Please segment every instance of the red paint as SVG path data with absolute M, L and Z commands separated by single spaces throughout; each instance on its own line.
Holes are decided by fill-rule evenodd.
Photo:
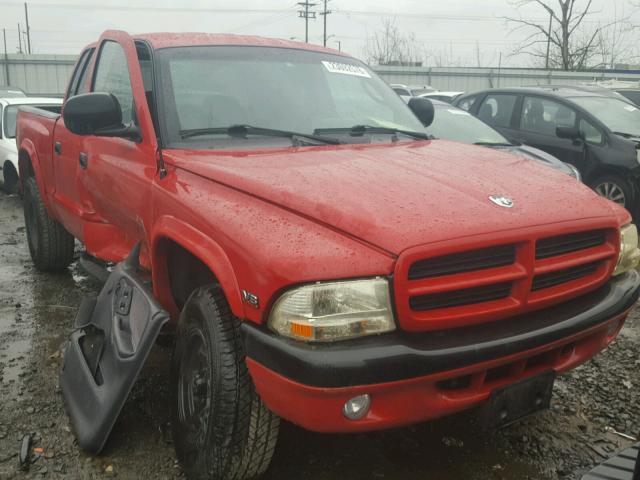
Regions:
M 175 317 L 178 312 L 171 295 L 166 260 L 168 242 L 176 242 L 204 262 L 220 282 L 235 316 L 256 323 L 265 322 L 271 305 L 281 291 L 299 283 L 393 274 L 398 328 L 410 331 L 427 330 L 493 320 L 556 304 L 594 289 L 609 279 L 618 250 L 618 228 L 632 220 L 624 209 L 600 198 L 588 188 L 555 171 L 498 151 L 443 141 L 422 141 L 369 145 L 353 145 L 226 151 L 163 150 L 168 175 L 161 179 L 157 169 L 158 149 L 133 40 L 146 40 L 154 49 L 186 45 L 244 45 L 295 48 L 341 54 L 324 48 L 294 42 L 227 35 L 187 34 L 152 34 L 133 37 L 118 31 L 105 31 L 88 68 L 92 72 L 104 41 L 116 41 L 125 49 L 143 142 L 115 138 L 79 137 L 68 132 L 61 121 L 22 112 L 18 116 L 17 141 L 22 155 L 21 176 L 29 158 L 49 213 L 83 242 L 88 252 L 105 260 L 120 261 L 138 240 L 143 244 L 142 263 L 151 271 L 156 297 Z M 347 389 L 315 389 L 292 383 L 249 361 L 254 381 L 269 406 L 284 417 L 315 430 L 342 431 L 388 427 L 440 416 L 472 406 L 488 396 L 488 386 L 479 384 L 473 392 L 443 393 L 433 383 L 444 376 Z M 517 244 L 517 263 L 512 267 L 433 280 L 407 281 L 407 270 L 414 260 L 505 243 Z M 424 314 L 409 310 L 408 294 L 482 285 L 502 279 L 513 280 L 514 288 L 509 299 Z M 537 238 L 600 228 L 609 229 L 606 245 L 587 251 L 535 263 L 532 251 Z M 597 272 L 583 279 L 537 293 L 529 292 L 533 275 L 596 260 L 603 262 Z M 374 410 L 366 420 L 349 424 L 339 412 L 346 399 L 364 390 L 374 395 Z M 596 332 L 581 342 L 570 359 L 553 365 L 560 372 L 594 355 L 611 340 Z M 510 195 L 516 204 L 511 210 L 489 203 L 488 195 Z M 260 297 L 260 308 L 248 307 L 240 301 L 242 288 Z M 88 170 L 78 168 L 78 152 L 88 153 Z M 496 361 L 467 369 L 475 373 L 491 367 Z M 62 142 L 62 155 L 53 155 L 53 142 Z
M 558 373 L 562 373 L 588 360 L 608 345 L 618 335 L 628 312 L 595 328 L 546 346 L 469 367 L 408 380 L 379 384 L 339 388 L 321 388 L 302 385 L 279 375 L 250 359 L 247 363 L 258 392 L 268 407 L 277 414 L 306 429 L 319 432 L 358 432 L 394 428 L 438 418 L 475 407 L 487 400 L 492 390 L 553 368 Z M 356 421 L 347 420 L 342 413 L 343 404 L 353 397 L 368 393 L 371 397 L 371 409 L 365 417 Z M 445 390 L 436 382 L 471 375 L 470 387 L 457 390 Z M 487 371 L 504 365 L 509 365 L 508 373 L 492 380 L 487 377 Z M 527 368 L 527 359 L 540 358 L 544 359 Z M 610 326 L 616 329 L 611 333 L 607 333 Z M 538 356 L 546 353 L 547 358 Z

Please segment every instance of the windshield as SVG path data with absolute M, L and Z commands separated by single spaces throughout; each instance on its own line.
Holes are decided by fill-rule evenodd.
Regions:
M 573 97 L 572 101 L 586 110 L 599 120 L 613 132 L 636 136 L 640 136 L 640 110 L 636 107 L 624 101 L 608 97 Z
M 163 131 L 170 146 L 186 148 L 227 148 L 238 145 L 239 138 L 232 139 L 219 132 L 181 139 L 180 132 L 197 129 L 225 128 L 234 125 L 242 125 L 312 134 L 318 129 L 335 128 L 350 128 L 357 125 L 366 125 L 418 132 L 424 132 L 421 124 L 405 104 L 390 87 L 363 64 L 355 59 L 302 50 L 265 47 L 207 46 L 160 49 L 158 54 L 160 71 Z M 263 137 L 258 141 L 272 144 L 273 138 Z M 384 141 L 390 141 L 387 134 Z
M 435 105 L 435 113 L 433 123 L 426 129 L 427 133 L 439 138 L 473 144 L 475 143 L 504 144 L 509 143 L 507 139 L 491 127 L 465 111 L 451 106 L 439 105 Z

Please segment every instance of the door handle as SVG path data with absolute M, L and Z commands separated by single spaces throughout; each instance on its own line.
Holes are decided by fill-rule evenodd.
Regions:
M 54 144 L 54 152 L 59 155 L 60 155 L 62 150 L 62 146 L 61 142 L 57 141 Z
M 82 169 L 86 169 L 88 165 L 88 157 L 86 153 L 82 152 L 79 155 L 79 164 Z

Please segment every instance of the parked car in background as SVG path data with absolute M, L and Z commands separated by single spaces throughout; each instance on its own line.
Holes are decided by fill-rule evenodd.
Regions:
M 391 88 L 407 103 L 410 99 L 410 98 L 419 96 L 423 94 L 436 91 L 433 87 L 427 85 L 419 86 L 414 85 L 410 86 L 405 85 L 401 84 L 390 84 Z
M 17 96 L 0 98 L 0 185 L 7 193 L 14 193 L 18 186 L 18 152 L 15 139 L 16 131 L 16 118 L 19 107 L 26 105 L 38 107 L 56 113 L 60 113 L 61 106 L 62 102 L 62 98 L 49 98 Z
M 639 211 L 640 197 L 640 110 L 629 102 L 592 89 L 569 87 L 540 87 L 485 90 L 461 96 L 455 101 L 455 105 L 475 115 L 498 130 L 509 140 L 524 143 L 542 150 L 576 167 L 580 172 L 584 181 L 601 195 L 625 207 L 637 218 Z
M 436 91 L 434 92 L 430 92 L 419 95 L 421 97 L 436 100 L 442 101 L 451 104 L 457 98 L 465 92 L 454 92 Z
M 536 148 L 510 141 L 499 132 L 484 122 L 463 110 L 441 101 L 431 100 L 434 106 L 434 120 L 426 129 L 427 133 L 439 138 L 488 147 L 503 151 L 536 161 L 580 180 L 580 174 L 574 166 L 561 161 L 549 154 Z
M 17 87 L 7 86 L 0 86 L 0 98 L 26 97 L 27 95 L 23 90 Z
M 608 81 L 599 82 L 592 84 L 615 93 L 622 96 L 635 105 L 640 106 L 640 82 L 634 81 L 627 81 L 612 80 Z

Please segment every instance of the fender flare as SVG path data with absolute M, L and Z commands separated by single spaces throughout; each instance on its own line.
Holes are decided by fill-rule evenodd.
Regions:
M 151 256 L 154 293 L 161 303 L 171 311 L 172 315 L 179 313 L 172 299 L 171 288 L 168 281 L 162 281 L 168 279 L 167 264 L 161 257 L 163 253 L 160 246 L 162 240 L 169 240 L 179 245 L 203 262 L 218 280 L 234 316 L 244 318 L 244 308 L 239 286 L 235 272 L 229 259 L 222 247 L 214 240 L 192 226 L 172 216 L 164 216 L 156 221 L 151 236 Z
M 18 167 L 19 185 L 22 190 L 24 187 L 23 182 L 26 174 L 27 168 L 25 164 L 26 159 L 24 157 L 25 154 L 29 157 L 31 168 L 44 203 L 49 215 L 53 217 L 48 196 L 48 193 L 45 188 L 41 167 L 38 154 L 34 144 L 30 139 L 24 139 L 20 145 L 18 156 Z

